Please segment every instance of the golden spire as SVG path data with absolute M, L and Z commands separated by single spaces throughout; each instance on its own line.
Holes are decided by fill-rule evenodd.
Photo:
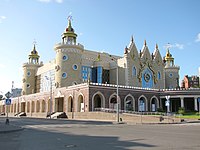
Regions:
M 146 40 L 144 40 L 144 45 L 146 48 L 147 45 Z
M 158 50 L 158 44 L 156 42 L 156 50 Z

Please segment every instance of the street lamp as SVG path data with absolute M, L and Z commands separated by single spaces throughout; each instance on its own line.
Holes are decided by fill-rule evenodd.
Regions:
M 52 105 L 52 83 L 51 76 L 47 77 L 49 76 L 45 76 L 46 80 L 49 80 L 50 82 L 50 101 L 49 106 L 50 104 L 50 108 L 49 112 L 50 110 L 49 115 L 51 116 L 49 116 L 51 120 Z
M 118 66 L 117 59 L 115 58 L 110 55 L 110 57 L 112 57 L 112 60 L 115 61 L 116 65 L 116 81 L 117 83 L 116 82 L 117 86 L 117 123 L 119 123 L 119 93 L 118 80 Z

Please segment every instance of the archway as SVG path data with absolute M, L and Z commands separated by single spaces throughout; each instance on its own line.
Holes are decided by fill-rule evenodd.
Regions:
M 28 100 L 27 105 L 27 113 L 31 112 L 30 111 L 30 102 Z
M 148 109 L 147 105 L 147 101 L 145 97 L 143 96 L 141 96 L 138 100 L 138 111 L 143 112 L 143 111 L 147 111 L 148 110 L 147 107 Z
M 84 112 L 84 108 L 83 97 L 82 95 L 79 95 L 78 100 L 78 106 L 77 111 L 80 112 Z
M 37 100 L 36 105 L 36 112 L 40 112 L 40 102 L 41 101 Z
M 101 92 L 98 92 L 94 94 L 92 98 L 92 111 L 96 110 L 94 109 L 105 108 L 105 98 Z
M 129 111 L 135 111 L 135 101 L 132 95 L 130 95 L 130 94 L 126 96 L 124 102 L 124 110 Z
M 60 97 L 55 99 L 55 104 L 56 106 L 55 105 L 56 111 L 57 112 L 63 112 L 64 101 L 64 97 Z
M 155 97 L 153 97 L 150 102 L 150 111 L 154 112 L 158 110 L 156 109 L 159 108 L 159 103 L 157 98 Z
M 68 104 L 67 109 L 68 107 L 67 111 L 69 112 L 72 112 L 73 110 L 73 99 L 71 95 L 68 99 L 68 100 L 67 106 Z
M 45 106 L 46 108 L 45 101 L 46 100 L 42 100 L 42 110 L 40 111 L 45 112 Z
M 26 104 L 25 102 L 21 102 L 21 112 L 25 112 Z
M 113 96 L 110 100 L 109 104 L 109 108 L 112 109 L 116 109 L 117 107 L 117 100 L 116 96 Z
M 35 103 L 36 102 L 32 101 L 31 106 L 31 111 L 32 113 L 35 112 Z

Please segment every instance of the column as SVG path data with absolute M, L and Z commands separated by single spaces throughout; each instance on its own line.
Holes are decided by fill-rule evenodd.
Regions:
M 181 107 L 184 108 L 184 97 L 180 97 L 181 101 Z
M 198 111 L 197 101 L 197 97 L 194 97 L 194 110 L 197 111 Z

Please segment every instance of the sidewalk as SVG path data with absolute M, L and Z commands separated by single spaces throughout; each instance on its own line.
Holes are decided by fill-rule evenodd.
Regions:
M 19 126 L 14 125 L 10 123 L 8 124 L 5 123 L 6 118 L 2 119 L 1 117 L 0 122 L 0 134 L 3 133 L 7 133 L 19 131 L 23 130 L 23 128 Z

